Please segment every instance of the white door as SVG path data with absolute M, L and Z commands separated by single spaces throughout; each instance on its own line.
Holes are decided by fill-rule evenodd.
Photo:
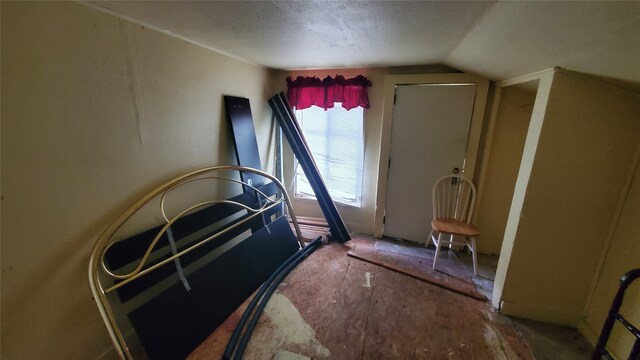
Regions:
M 442 176 L 463 171 L 472 114 L 476 90 L 476 84 L 426 84 L 397 86 L 392 125 L 390 158 L 385 210 L 384 235 L 424 243 L 431 229 L 432 209 L 431 189 L 436 180 Z

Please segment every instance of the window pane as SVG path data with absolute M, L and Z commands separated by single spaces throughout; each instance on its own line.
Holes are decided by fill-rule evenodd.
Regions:
M 336 102 L 335 107 L 327 110 L 314 106 L 310 108 L 296 111 L 296 115 L 323 179 L 334 201 L 360 207 L 361 203 L 364 146 L 363 131 L 363 109 L 360 107 L 347 111 Z M 315 196 L 301 168 L 296 171 L 296 196 Z

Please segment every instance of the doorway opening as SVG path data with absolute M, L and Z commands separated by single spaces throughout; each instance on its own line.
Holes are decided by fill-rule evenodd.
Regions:
M 479 202 L 476 222 L 482 230 L 483 239 L 481 249 L 483 253 L 499 255 L 518 173 L 534 104 L 539 80 L 528 82 L 505 87 L 501 89 L 498 99 L 499 103 L 495 117 L 491 139 L 488 139 L 486 149 L 489 153 L 483 174 L 482 197 Z
M 480 269 L 477 277 L 473 279 L 476 286 L 489 296 L 491 296 L 507 220 L 509 216 L 511 205 L 530 122 L 532 115 L 539 83 L 539 78 L 529 81 L 502 86 L 498 83 L 495 90 L 491 117 L 486 136 L 482 168 L 478 185 L 479 193 L 475 223 L 481 231 L 481 238 L 478 243 Z

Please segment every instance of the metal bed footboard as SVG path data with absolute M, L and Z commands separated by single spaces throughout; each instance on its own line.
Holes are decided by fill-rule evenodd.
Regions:
M 603 357 L 607 359 L 614 359 L 606 348 L 607 343 L 616 321 L 619 321 L 636 339 L 629 355 L 628 359 L 632 360 L 636 360 L 640 359 L 640 329 L 636 326 L 630 323 L 620 312 L 624 297 L 626 291 L 633 281 L 640 278 L 640 269 L 634 269 L 622 276 L 620 280 L 620 286 L 611 306 L 592 356 L 592 360 L 598 360 Z

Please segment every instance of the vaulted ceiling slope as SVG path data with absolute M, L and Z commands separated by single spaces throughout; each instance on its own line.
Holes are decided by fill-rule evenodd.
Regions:
M 426 1 L 313 1 L 211 1 L 93 2 L 96 6 L 123 17 L 249 62 L 277 69 L 338 68 L 440 64 L 483 75 L 493 80 L 506 79 L 554 66 L 640 84 L 640 1 L 618 2 L 488 2 Z

